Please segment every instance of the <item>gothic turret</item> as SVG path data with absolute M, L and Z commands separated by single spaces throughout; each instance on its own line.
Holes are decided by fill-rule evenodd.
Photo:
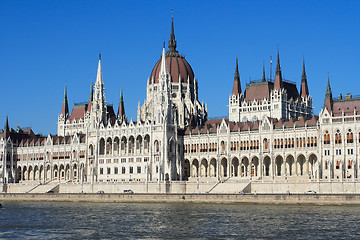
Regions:
M 303 68 L 301 82 L 300 96 L 304 98 L 305 99 L 309 96 L 309 92 L 308 87 L 306 74 L 305 69 L 305 63 L 303 59 Z
M 242 93 L 241 89 L 240 78 L 238 68 L 238 60 L 236 57 L 236 66 L 235 70 L 234 79 L 232 95 L 236 95 L 238 96 Z
M 331 114 L 332 110 L 333 102 L 332 95 L 331 86 L 330 88 L 329 74 L 328 76 L 327 83 L 327 87 L 325 95 L 324 105 L 324 109 L 325 107 Z
M 89 99 L 88 103 L 87 112 L 91 112 L 91 106 L 93 99 L 93 82 L 91 82 L 91 86 L 90 90 Z
M 6 119 L 6 123 L 4 128 L 3 137 L 5 141 L 10 137 L 10 130 L 8 120 L 8 116 Z
M 63 102 L 61 113 L 61 115 L 63 115 L 65 119 L 68 118 L 69 114 L 68 102 L 67 97 L 67 89 L 65 85 L 65 88 Z
M 120 97 L 118 110 L 117 117 L 120 122 L 123 122 L 125 119 L 126 118 L 125 111 L 123 96 L 123 89 L 121 89 L 121 93 Z
M 277 63 L 275 76 L 274 89 L 276 89 L 280 91 L 283 86 L 282 80 L 282 76 L 281 71 L 279 55 L 279 50 L 277 53 Z
M 263 73 L 262 82 L 266 82 L 265 70 L 265 66 L 263 64 Z
M 92 124 L 94 127 L 103 122 L 105 126 L 106 124 L 106 103 L 104 89 L 104 85 L 102 77 L 101 60 L 101 53 L 99 56 L 97 75 L 96 80 L 94 88 L 94 94 L 91 108 L 91 112 Z

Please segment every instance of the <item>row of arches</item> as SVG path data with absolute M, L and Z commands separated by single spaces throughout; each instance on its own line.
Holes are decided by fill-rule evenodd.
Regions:
M 192 177 L 251 177 L 274 176 L 309 176 L 315 178 L 316 176 L 317 156 L 313 153 L 307 158 L 301 154 L 296 158 L 289 154 L 285 159 L 279 155 L 272 160 L 268 155 L 261 159 L 255 155 L 253 158 L 245 157 L 240 158 L 236 157 L 229 159 L 225 157 L 218 159 L 213 158 L 209 160 L 205 158 L 201 159 L 201 161 L 195 158 L 191 160 L 187 159 L 184 162 L 183 175 L 185 179 Z
M 106 138 L 101 138 L 99 142 L 99 155 L 123 155 L 134 154 L 149 153 L 150 149 L 149 150 L 150 144 L 150 137 L 148 134 L 144 136 L 138 135 L 137 137 L 131 136 L 128 138 L 124 136 L 120 138 L 118 137 L 113 138 L 109 137 L 105 139 Z M 93 145 L 90 145 L 90 155 L 94 155 L 94 149 Z
M 79 165 L 75 163 L 71 165 L 69 164 L 55 164 L 51 165 L 49 164 L 45 165 L 25 166 L 19 166 L 16 173 L 18 182 L 25 181 L 35 181 L 44 182 L 56 180 L 63 181 L 77 180 L 78 181 L 84 177 L 84 164 Z

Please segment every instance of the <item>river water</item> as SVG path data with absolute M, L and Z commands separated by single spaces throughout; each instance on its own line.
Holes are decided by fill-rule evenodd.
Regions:
M 360 207 L 354 206 L 320 206 L 298 205 L 267 205 L 245 204 L 205 204 L 183 203 L 85 203 L 60 202 L 3 202 L 3 207 L 0 211 L 0 239 L 195 239 L 305 239 L 360 239 Z

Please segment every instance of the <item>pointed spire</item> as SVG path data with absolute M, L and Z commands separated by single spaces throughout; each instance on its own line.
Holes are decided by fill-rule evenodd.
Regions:
M 327 88 L 326 90 L 324 104 L 324 108 L 328 110 L 330 114 L 331 112 L 332 114 L 333 105 L 332 92 L 330 86 L 329 76 L 328 74 L 327 84 Z
M 102 77 L 101 60 L 101 52 L 99 55 L 98 67 L 97 71 L 97 75 L 95 84 L 101 84 L 102 86 L 103 82 Z
M 262 82 L 266 82 L 265 71 L 265 67 L 263 64 L 263 73 Z
M 159 71 L 159 76 L 163 75 L 162 74 L 166 75 L 167 71 L 166 61 L 165 48 L 165 43 L 164 41 L 164 45 L 162 53 L 161 64 L 160 73 Z
M 309 97 L 309 92 L 308 87 L 306 74 L 305 69 L 305 62 L 303 58 L 303 70 L 301 79 L 301 83 L 300 96 L 301 96 L 305 99 L 308 95 Z
M 237 95 L 237 96 L 241 94 L 241 90 L 240 77 L 238 69 L 238 58 L 236 58 L 236 66 L 234 75 L 234 79 L 232 95 Z
M 91 86 L 90 91 L 88 104 L 87 111 L 90 112 L 91 110 L 91 106 L 93 99 L 93 82 L 91 82 Z
M 282 79 L 281 69 L 280 65 L 279 50 L 277 53 L 277 62 L 275 78 L 274 85 L 274 89 L 281 90 L 282 86 L 283 86 Z
M 328 74 L 327 85 L 327 90 L 326 88 L 325 98 L 328 98 L 332 99 L 332 93 L 330 85 L 329 76 Z
M 69 113 L 68 103 L 67 96 L 67 89 L 65 84 L 65 88 L 63 102 L 61 114 L 66 118 L 68 117 Z
M 176 51 L 176 48 L 177 44 L 175 38 L 174 30 L 173 15 L 173 9 L 172 12 L 172 17 L 171 30 L 170 39 L 168 43 L 168 47 L 170 52 L 172 52 Z
M 120 98 L 118 111 L 117 118 L 121 120 L 122 122 L 125 118 L 125 110 L 123 96 L 123 90 L 121 87 L 121 93 Z
M 10 135 L 10 130 L 8 120 L 8 116 L 7 116 L 5 125 L 3 135 L 4 139 L 7 140 Z

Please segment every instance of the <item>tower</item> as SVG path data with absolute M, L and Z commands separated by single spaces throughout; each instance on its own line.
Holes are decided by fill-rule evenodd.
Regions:
M 236 57 L 236 64 L 235 69 L 233 86 L 232 95 L 230 95 L 229 100 L 229 119 L 230 121 L 239 122 L 240 120 L 240 109 L 242 94 L 241 88 L 240 77 L 238 67 L 238 60 Z
M 105 126 L 107 124 L 106 113 L 106 103 L 104 89 L 104 85 L 102 77 L 101 60 L 101 54 L 99 54 L 99 58 L 98 65 L 96 81 L 94 87 L 94 94 L 91 107 L 91 126 L 94 128 L 98 127 L 102 122 Z

